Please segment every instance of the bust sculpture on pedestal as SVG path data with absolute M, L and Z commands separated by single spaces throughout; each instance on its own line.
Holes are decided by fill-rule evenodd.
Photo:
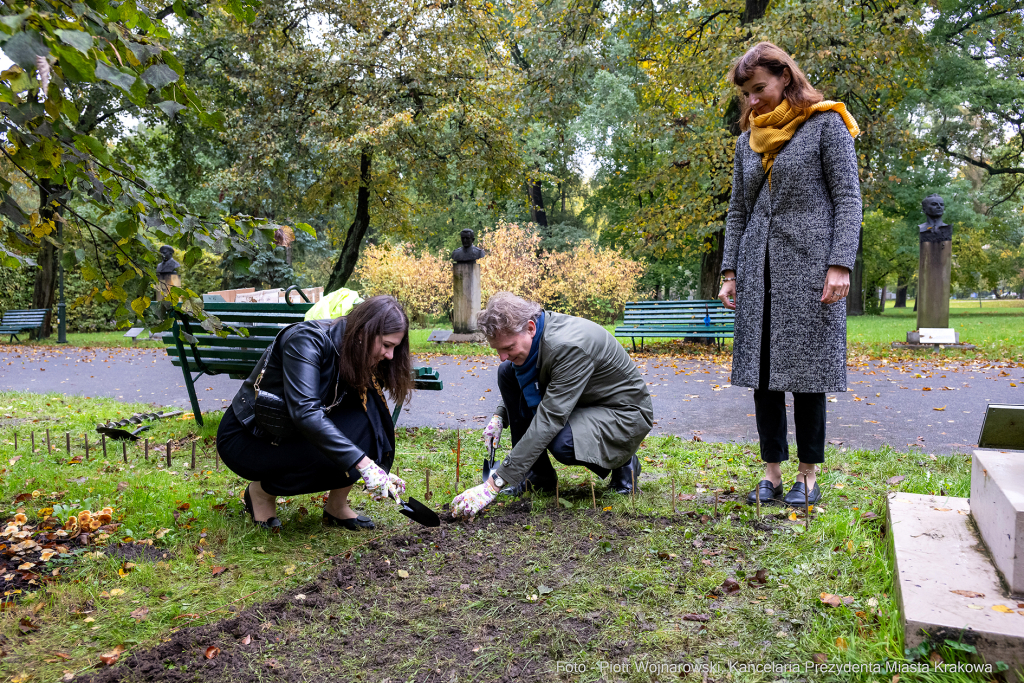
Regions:
M 181 279 L 176 270 L 182 265 L 174 259 L 174 248 L 168 245 L 164 245 L 158 249 L 162 259 L 156 268 L 158 280 L 156 299 L 159 301 L 165 298 L 171 286 L 181 287 Z
M 453 268 L 453 325 L 455 335 L 469 335 L 468 341 L 478 336 L 476 320 L 481 308 L 481 283 L 480 266 L 476 261 L 486 255 L 485 250 L 473 244 L 475 238 L 474 231 L 470 229 L 463 229 L 460 234 L 462 246 L 452 252 Z
M 950 295 L 952 255 L 951 251 L 952 227 L 941 219 L 945 208 L 943 198 L 935 193 L 924 198 L 922 202 L 922 210 L 926 218 L 925 222 L 919 225 L 920 250 L 917 311 L 917 329 L 908 333 L 908 343 L 932 343 L 953 344 L 959 341 L 957 332 L 949 327 L 949 301 Z

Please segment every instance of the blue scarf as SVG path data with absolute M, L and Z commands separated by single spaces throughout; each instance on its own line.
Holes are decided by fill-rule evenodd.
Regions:
M 536 406 L 540 403 L 542 396 L 537 378 L 539 374 L 538 358 L 541 339 L 544 327 L 545 317 L 543 310 L 536 323 L 537 327 L 532 343 L 530 352 L 524 364 L 520 366 L 513 365 L 514 372 L 521 388 L 528 407 L 535 412 Z

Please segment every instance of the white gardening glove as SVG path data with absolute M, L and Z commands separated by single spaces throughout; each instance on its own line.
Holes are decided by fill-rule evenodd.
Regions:
M 491 488 L 489 481 L 482 484 L 468 489 L 456 496 L 452 502 L 452 513 L 454 517 L 471 519 L 496 498 L 498 491 Z
M 494 415 L 483 431 L 483 438 L 485 446 L 488 450 L 496 449 L 500 440 L 503 423 L 502 419 L 499 415 Z
M 389 473 L 388 476 L 392 485 L 393 485 L 394 489 L 397 494 L 404 495 L 406 490 L 406 482 L 395 474 L 393 473 Z
M 368 465 L 362 466 L 356 465 L 361 475 L 367 491 L 374 500 L 380 500 L 387 497 L 389 491 L 394 492 L 395 487 L 389 474 L 372 461 L 367 458 Z

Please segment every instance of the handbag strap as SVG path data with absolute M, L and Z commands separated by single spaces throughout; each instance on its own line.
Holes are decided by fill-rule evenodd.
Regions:
M 288 330 L 295 326 L 308 321 L 300 321 L 302 322 L 293 323 L 285 327 L 277 334 L 265 353 L 263 365 L 258 376 L 254 383 L 254 389 L 258 397 L 260 389 L 260 383 L 264 375 L 273 352 L 274 347 L 278 339 L 282 338 Z M 340 366 L 339 368 L 339 375 L 336 381 L 333 404 L 322 408 L 326 415 L 344 399 L 344 393 L 339 400 L 338 395 L 340 380 Z M 327 336 L 319 326 L 314 326 L 322 335 Z

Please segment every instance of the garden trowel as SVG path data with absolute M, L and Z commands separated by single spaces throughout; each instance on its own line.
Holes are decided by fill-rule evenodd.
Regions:
M 396 492 L 389 490 L 389 497 L 393 498 L 398 504 L 400 509 L 400 513 L 417 523 L 424 526 L 431 527 L 436 527 L 440 526 L 440 520 L 437 514 L 424 504 L 412 498 L 407 499 L 404 503 L 399 497 Z
M 488 446 L 488 456 L 483 460 L 482 471 L 482 481 L 485 482 L 490 476 L 495 467 L 495 448 L 492 446 Z

